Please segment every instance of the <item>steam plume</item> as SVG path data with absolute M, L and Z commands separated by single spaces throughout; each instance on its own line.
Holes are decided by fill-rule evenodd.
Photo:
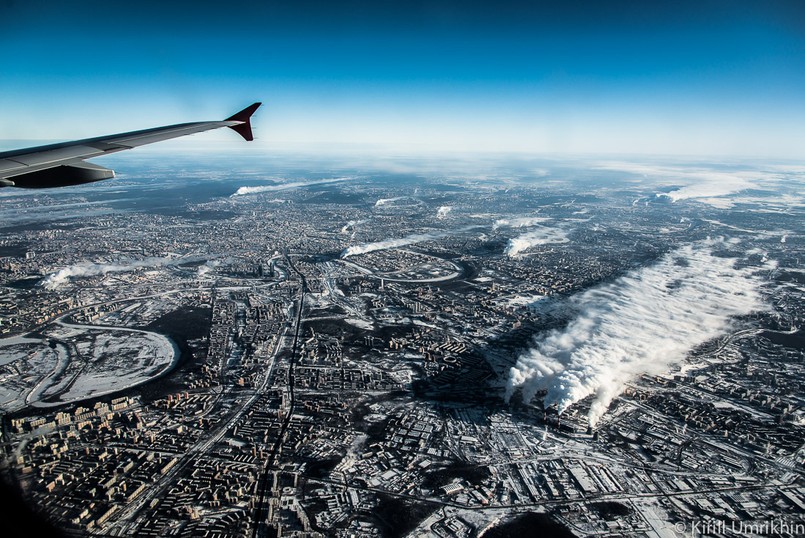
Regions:
M 133 271 L 139 268 L 148 267 L 155 267 L 190 261 L 190 258 L 168 258 L 151 257 L 140 260 L 134 260 L 123 263 L 107 264 L 103 264 L 84 262 L 69 266 L 49 275 L 41 282 L 41 286 L 49 290 L 53 290 L 68 282 L 70 278 L 77 277 L 84 277 L 101 275 L 114 272 L 126 272 Z
M 731 207 L 732 203 L 724 198 L 748 189 L 758 188 L 764 182 L 779 179 L 777 174 L 752 170 L 724 171 L 705 168 L 688 168 L 668 166 L 658 166 L 621 162 L 601 163 L 599 168 L 603 169 L 624 171 L 655 180 L 686 183 L 686 185 L 669 192 L 656 194 L 657 197 L 668 197 L 674 202 L 681 200 L 693 200 L 722 208 Z
M 541 390 L 546 390 L 545 405 L 556 405 L 560 412 L 588 396 L 594 397 L 588 416 L 590 425 L 594 425 L 606 411 L 610 403 L 622 390 L 625 383 L 644 373 L 661 373 L 683 360 L 691 349 L 729 330 L 732 318 L 765 308 L 758 288 L 760 283 L 756 267 L 736 267 L 735 259 L 716 256 L 711 252 L 719 242 L 710 240 L 681 248 L 665 256 L 655 265 L 634 271 L 613 282 L 584 292 L 573 301 L 577 315 L 565 329 L 551 331 L 535 340 L 535 347 L 521 355 L 510 372 L 505 398 L 509 401 L 516 389 L 521 388 L 523 400 L 529 402 Z
M 414 234 L 402 238 L 388 239 L 382 241 L 353 246 L 349 247 L 342 252 L 341 258 L 346 258 L 350 256 L 363 254 L 375 251 L 401 247 L 417 243 L 441 238 L 450 234 L 444 233 Z
M 376 207 L 380 207 L 403 199 L 407 197 L 402 196 L 401 197 L 383 198 L 377 200 L 374 205 Z
M 517 237 L 510 239 L 505 252 L 509 257 L 517 257 L 524 251 L 532 247 L 545 244 L 562 243 L 568 242 L 568 232 L 562 229 L 541 227 L 539 229 L 522 234 Z
M 409 235 L 401 238 L 386 239 L 382 241 L 351 246 L 344 250 L 341 254 L 342 259 L 351 256 L 363 254 L 375 251 L 401 247 L 417 243 L 438 239 L 465 232 L 482 228 L 482 226 L 474 225 L 453 230 Z
M 321 184 L 337 183 L 338 182 L 347 181 L 354 178 L 344 177 L 342 178 L 333 178 L 302 182 L 297 181 L 293 182 L 279 183 L 271 185 L 255 186 L 245 186 L 238 188 L 236 192 L 231 195 L 232 197 L 265 192 L 271 192 L 291 189 Z
M 340 233 L 345 234 L 352 230 L 354 231 L 357 226 L 366 222 L 366 220 L 349 220 L 342 228 Z
M 493 230 L 496 230 L 502 227 L 506 227 L 517 228 L 534 226 L 553 219 L 546 217 L 520 217 L 522 218 L 504 219 L 499 219 L 494 222 L 493 226 Z

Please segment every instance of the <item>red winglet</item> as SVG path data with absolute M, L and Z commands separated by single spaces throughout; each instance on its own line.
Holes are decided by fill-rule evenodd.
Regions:
M 229 127 L 242 136 L 246 141 L 253 141 L 253 136 L 250 122 L 250 118 L 255 111 L 261 106 L 261 102 L 257 102 L 238 112 L 225 120 L 226 121 L 239 121 L 243 123 Z

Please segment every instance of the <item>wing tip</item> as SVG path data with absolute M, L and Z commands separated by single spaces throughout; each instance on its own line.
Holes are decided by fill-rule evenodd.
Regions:
M 250 122 L 250 118 L 254 113 L 262 104 L 262 102 L 256 102 L 226 119 L 225 121 L 237 121 L 242 123 L 229 127 L 242 136 L 247 141 L 251 141 L 254 139 Z

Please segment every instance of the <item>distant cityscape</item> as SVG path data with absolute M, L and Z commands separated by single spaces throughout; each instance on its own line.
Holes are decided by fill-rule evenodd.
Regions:
M 169 167 L 147 156 L 126 156 L 127 176 L 97 185 L 46 192 L 0 190 L 0 400 L 3 478 L 52 523 L 73 536 L 384 536 L 493 537 L 540 531 L 558 536 L 805 536 L 805 193 L 805 172 L 797 166 L 662 164 L 498 160 L 451 169 L 449 160 L 366 166 L 290 156 L 232 166 L 206 154 L 172 161 Z M 738 169 L 743 179 L 732 189 L 726 179 Z

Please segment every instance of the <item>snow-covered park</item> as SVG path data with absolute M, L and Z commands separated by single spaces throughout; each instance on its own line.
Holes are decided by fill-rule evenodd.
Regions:
M 160 334 L 134 329 L 93 327 L 60 322 L 49 326 L 40 336 L 0 339 L 0 410 L 7 412 L 18 410 L 30 405 L 41 407 L 55 406 L 115 392 L 141 384 L 169 370 L 178 359 L 180 352 L 173 341 Z

